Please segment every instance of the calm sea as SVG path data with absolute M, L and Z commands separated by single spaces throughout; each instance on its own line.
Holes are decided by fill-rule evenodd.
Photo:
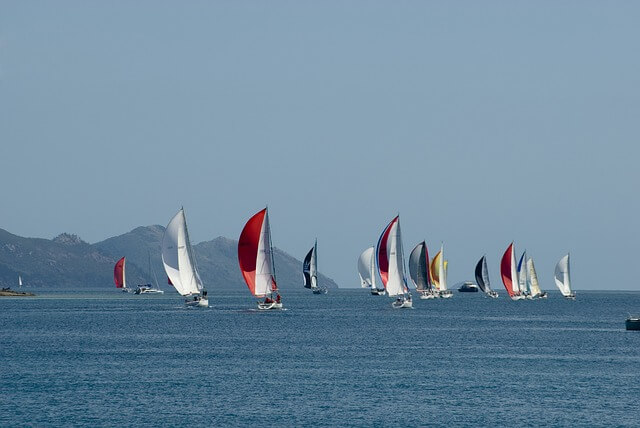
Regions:
M 640 426 L 640 332 L 625 332 L 624 320 L 628 313 L 640 314 L 640 292 L 578 292 L 577 301 L 566 301 L 556 293 L 541 301 L 509 301 L 503 296 L 495 301 L 476 294 L 456 294 L 452 300 L 414 301 L 414 310 L 392 310 L 389 297 L 373 297 L 363 290 L 332 291 L 327 295 L 313 295 L 302 290 L 285 294 L 286 311 L 259 313 L 245 289 L 234 293 L 210 293 L 212 309 L 186 309 L 177 295 L 138 296 L 109 292 L 40 292 L 37 298 L 0 298 L 0 426 L 90 425 L 307 426 L 416 426 L 420 425 L 497 426 Z

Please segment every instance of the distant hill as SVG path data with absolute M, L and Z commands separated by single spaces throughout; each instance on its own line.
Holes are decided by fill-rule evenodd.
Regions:
M 127 256 L 127 281 L 130 286 L 153 281 L 153 274 L 149 274 L 149 265 L 157 277 L 162 289 L 170 289 L 162 266 L 160 250 L 164 227 L 159 225 L 136 228 L 129 232 L 94 244 L 85 243 L 78 236 L 64 233 L 51 240 L 36 238 L 23 238 L 0 229 L 0 286 L 16 288 L 18 275 L 22 276 L 25 287 L 57 287 L 62 288 L 113 287 L 113 268 L 115 261 L 123 256 Z M 221 289 L 236 289 L 246 287 L 238 267 L 237 254 L 237 241 L 222 237 L 194 245 L 194 251 L 199 272 L 205 284 L 210 290 Z M 274 247 L 274 256 L 279 286 L 284 290 L 302 287 L 301 261 Z M 332 289 L 339 287 L 332 279 L 320 274 L 319 283 Z

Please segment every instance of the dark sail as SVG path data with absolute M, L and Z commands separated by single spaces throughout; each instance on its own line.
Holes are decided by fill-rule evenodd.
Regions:
M 311 288 L 311 278 L 310 271 L 311 261 L 313 254 L 314 248 L 312 248 L 307 254 L 304 259 L 303 264 L 304 287 L 307 288 Z
M 430 289 L 430 285 L 427 262 L 426 245 L 424 241 L 417 245 L 412 251 L 409 258 L 409 266 L 410 276 L 415 286 L 417 291 L 425 291 Z
M 482 274 L 483 264 L 485 261 L 485 256 L 483 256 L 479 261 L 476 266 L 475 269 L 475 276 L 476 282 L 479 287 L 482 291 L 486 293 L 488 291 L 486 286 L 484 282 L 483 276 Z

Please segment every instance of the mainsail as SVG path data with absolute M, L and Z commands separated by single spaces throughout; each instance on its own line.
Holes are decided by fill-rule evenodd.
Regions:
M 518 277 L 516 270 L 516 266 L 514 252 L 514 244 L 512 242 L 503 255 L 500 266 L 502 280 L 506 290 L 510 297 L 512 297 L 519 294 Z
M 304 258 L 303 265 L 304 287 L 307 288 L 317 288 L 317 240 L 314 245 Z
M 517 266 L 518 282 L 518 286 L 520 294 L 526 293 L 527 289 L 527 276 L 526 262 L 527 258 L 526 253 L 526 249 L 520 258 Z
M 537 296 L 541 294 L 541 290 L 539 286 L 537 275 L 535 269 L 534 263 L 532 258 L 527 258 L 527 269 L 529 277 L 530 283 L 531 292 L 531 296 Z
M 178 293 L 184 296 L 199 294 L 203 289 L 203 285 L 196 268 L 195 260 L 189 237 L 184 210 L 182 207 L 175 216 L 170 221 L 164 233 L 162 244 L 162 258 L 163 264 L 166 274 Z
M 244 279 L 251 293 L 256 297 L 263 297 L 277 290 L 277 282 L 276 284 L 268 214 L 267 207 L 257 213 L 248 220 L 241 233 L 238 244 L 238 257 L 240 269 Z
M 389 296 L 392 297 L 403 295 L 408 292 L 404 274 L 404 264 L 401 235 L 399 220 L 399 216 L 396 216 L 387 226 L 384 230 L 379 239 L 376 251 L 380 276 Z
M 123 257 L 116 262 L 114 269 L 114 282 L 117 288 L 126 288 L 125 264 L 126 262 L 125 257 Z
M 478 262 L 475 268 L 475 275 L 476 281 L 480 289 L 484 292 L 488 294 L 492 291 L 490 287 L 490 281 L 488 273 L 488 269 L 486 260 L 486 256 L 483 256 Z
M 425 241 L 423 241 L 414 248 L 410 254 L 409 261 L 409 267 L 410 277 L 417 291 L 427 291 L 431 290 L 431 284 L 429 272 L 429 261 L 428 250 Z
M 570 296 L 572 293 L 570 285 L 569 253 L 560 259 L 555 268 L 555 272 L 554 276 L 555 282 L 561 293 L 566 297 Z

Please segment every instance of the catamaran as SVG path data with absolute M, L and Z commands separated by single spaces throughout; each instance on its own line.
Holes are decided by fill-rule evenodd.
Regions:
M 125 264 L 126 266 L 126 257 L 123 257 L 117 261 L 114 267 L 114 281 L 116 288 L 120 288 L 124 292 L 129 292 L 129 288 L 127 288 L 126 283 Z
M 304 287 L 312 290 L 313 294 L 326 294 L 328 289 L 318 286 L 317 271 L 317 238 L 314 245 L 304 258 L 303 265 L 303 269 Z
M 475 276 L 478 287 L 488 296 L 492 298 L 498 298 L 498 293 L 490 288 L 490 281 L 489 277 L 487 264 L 486 260 L 486 256 L 483 256 L 476 265 L 475 270 Z
M 571 289 L 570 282 L 569 253 L 560 259 L 555 268 L 555 274 L 554 276 L 555 282 L 560 291 L 565 298 L 573 300 L 575 299 L 575 293 Z
M 151 256 L 149 251 L 148 258 L 148 275 L 149 279 L 153 276 L 155 283 L 155 288 L 151 283 L 143 284 L 139 284 L 135 290 L 134 294 L 138 295 L 143 294 L 164 294 L 164 291 L 159 288 L 157 277 L 151 267 Z
M 515 260 L 515 253 L 513 241 L 502 256 L 500 267 L 502 281 L 508 294 L 512 300 L 520 300 L 526 297 L 520 293 L 519 282 L 516 263 Z
M 385 288 L 379 289 L 376 284 L 375 258 L 375 248 L 372 246 L 363 251 L 358 260 L 358 272 L 361 282 L 361 288 L 369 288 L 372 295 L 385 295 L 386 293 Z
M 238 244 L 238 257 L 240 269 L 244 279 L 252 295 L 258 298 L 264 298 L 264 301 L 258 301 L 257 305 L 259 310 L 283 309 L 281 298 L 277 286 L 269 221 L 267 207 L 251 217 L 245 225 L 241 233 Z
M 427 246 L 425 241 L 423 241 L 414 248 L 410 254 L 409 261 L 409 270 L 410 276 L 415 288 L 420 294 L 420 299 L 433 299 L 439 297 L 432 286 L 429 270 L 429 259 Z
M 404 272 L 404 261 L 399 216 L 396 216 L 386 227 L 379 238 L 376 250 L 379 273 L 388 295 L 397 299 L 392 303 L 392 308 L 412 308 L 412 304 L 411 295 L 408 288 Z
M 447 281 L 448 261 L 444 260 L 443 243 L 441 243 L 441 249 L 432 259 L 430 267 L 432 280 L 438 291 L 438 296 L 441 298 L 449 298 L 453 297 L 452 291 L 447 289 Z
M 179 294 L 186 298 L 184 303 L 188 306 L 208 307 L 208 301 L 207 292 L 197 271 L 195 258 L 193 252 L 188 232 L 184 210 L 182 207 L 178 212 L 171 220 L 165 230 L 162 242 L 162 258 L 164 269 L 169 280 Z

